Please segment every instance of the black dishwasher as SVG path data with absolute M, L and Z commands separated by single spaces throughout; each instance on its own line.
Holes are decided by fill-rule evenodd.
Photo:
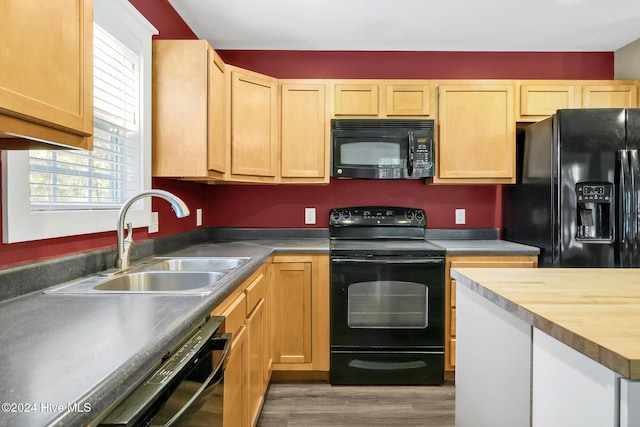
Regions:
M 223 375 L 231 340 L 231 334 L 216 333 L 224 317 L 212 317 L 203 325 L 180 347 L 148 378 L 116 407 L 99 425 L 104 426 L 206 426 L 213 427 L 222 426 L 223 390 Z

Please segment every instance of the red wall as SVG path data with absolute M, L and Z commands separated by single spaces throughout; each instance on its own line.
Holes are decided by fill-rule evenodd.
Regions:
M 452 79 L 614 79 L 614 52 L 445 52 L 427 51 L 421 52 L 407 51 L 282 51 L 231 50 L 216 50 L 225 62 L 279 78 L 361 78 Z
M 499 225 L 500 186 L 428 186 L 412 181 L 391 182 L 377 181 L 336 181 L 326 186 L 212 186 L 154 178 L 153 186 L 171 191 L 184 199 L 194 213 L 185 219 L 176 219 L 164 200 L 153 200 L 153 210 L 159 212 L 160 232 L 149 236 L 143 229 L 133 231 L 137 240 L 195 229 L 195 208 L 205 208 L 204 226 L 278 227 L 303 227 L 304 207 L 317 207 L 317 227 L 326 227 L 329 208 L 362 204 L 384 204 L 422 207 L 427 211 L 430 228 L 453 227 L 453 209 L 467 208 L 467 227 L 493 227 Z M 613 52 L 565 53 L 488 52 L 365 52 L 289 51 L 241 51 L 221 50 L 220 54 L 229 63 L 282 78 L 425 78 L 590 79 L 613 79 Z M 0 268 L 116 245 L 115 232 L 0 245 Z M 195 35 L 166 0 L 129 0 L 159 30 L 158 39 L 194 39 Z
M 426 211 L 429 228 L 457 228 L 494 227 L 499 221 L 499 214 L 496 209 L 496 193 L 500 187 L 491 185 L 459 186 L 425 185 L 421 180 L 401 181 L 393 181 L 334 180 L 327 186 L 278 186 L 268 187 L 256 185 L 230 185 L 216 186 L 208 190 L 206 210 L 209 224 L 218 226 L 257 227 L 327 227 L 329 220 L 329 209 L 336 207 L 371 205 L 386 205 L 422 208 Z M 316 225 L 304 225 L 304 211 L 304 207 L 316 207 Z M 456 208 L 466 208 L 466 226 L 456 226 L 454 222 L 454 213 Z

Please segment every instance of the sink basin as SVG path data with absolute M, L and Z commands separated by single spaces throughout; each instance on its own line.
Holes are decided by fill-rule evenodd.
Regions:
M 213 284 L 219 280 L 225 274 L 217 272 L 170 272 L 149 271 L 145 272 L 136 272 L 114 277 L 92 287 L 97 291 L 136 292 L 189 291 L 201 289 Z
M 204 272 L 234 269 L 247 261 L 248 258 L 217 257 L 215 258 L 166 258 L 145 268 L 145 270 L 150 271 L 158 270 L 165 271 L 195 271 Z
M 139 271 L 109 276 L 97 275 L 43 291 L 47 293 L 62 294 L 111 294 L 116 293 L 145 294 L 204 295 L 214 290 L 218 281 L 225 276 L 225 272 Z

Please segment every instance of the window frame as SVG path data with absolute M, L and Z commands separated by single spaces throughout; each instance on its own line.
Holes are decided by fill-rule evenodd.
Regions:
M 114 209 L 31 211 L 29 196 L 29 151 L 2 151 L 2 213 L 3 243 L 10 243 L 95 233 L 116 230 L 119 207 Z M 151 105 L 152 83 L 152 35 L 159 33 L 128 0 L 94 0 L 94 22 L 110 33 L 135 52 L 141 53 L 140 70 L 141 81 L 140 88 L 140 105 L 141 177 L 140 190 L 151 189 L 151 124 L 152 116 Z M 131 222 L 135 228 L 152 225 L 150 198 L 146 198 L 137 202 L 130 210 L 127 216 L 127 222 Z

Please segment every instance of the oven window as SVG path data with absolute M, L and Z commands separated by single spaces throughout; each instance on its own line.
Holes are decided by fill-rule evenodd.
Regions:
M 396 143 L 382 142 L 377 142 L 357 141 L 359 142 L 345 143 L 340 144 L 340 161 L 342 165 L 363 165 L 386 166 L 400 166 L 402 163 L 400 149 L 400 144 Z
M 396 281 L 370 281 L 351 284 L 348 288 L 348 327 L 353 328 L 388 328 L 423 329 L 428 326 L 428 289 L 426 285 L 412 282 Z

